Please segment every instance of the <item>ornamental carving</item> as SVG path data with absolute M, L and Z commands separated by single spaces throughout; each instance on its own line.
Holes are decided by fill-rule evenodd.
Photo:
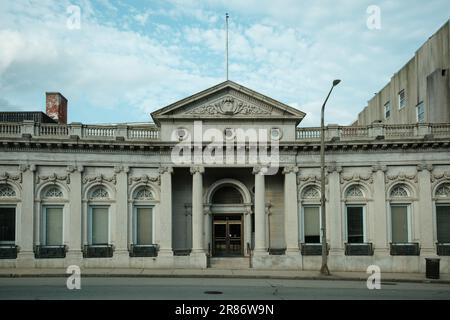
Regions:
M 167 173 L 172 174 L 173 172 L 173 168 L 171 167 L 160 167 L 159 170 L 159 174 L 161 175 L 165 173 Z
M 186 112 L 186 114 L 201 115 L 225 115 L 227 116 L 240 114 L 243 115 L 258 115 L 265 114 L 270 115 L 272 111 L 270 107 L 264 106 L 258 106 L 247 103 L 239 99 L 235 98 L 231 96 L 227 96 L 222 99 L 218 101 L 214 102 L 210 104 L 200 106 Z
M 190 168 L 190 173 L 193 174 L 198 173 L 203 174 L 205 171 L 204 167 L 199 166 L 195 166 Z
M 309 175 L 307 176 L 298 176 L 297 180 L 297 184 L 299 185 L 307 183 L 314 183 L 319 184 L 321 183 L 321 179 L 320 175 Z M 328 176 L 325 176 L 325 183 L 328 184 Z
M 114 184 L 116 184 L 116 174 L 115 174 L 111 177 L 107 177 L 102 174 L 100 174 L 96 176 L 88 176 L 83 178 L 83 183 L 96 182 L 101 183 L 106 182 L 110 182 Z
M 139 188 L 135 193 L 134 199 L 137 200 L 154 200 L 154 196 L 152 190 L 148 187 L 141 187 L 143 188 Z
M 450 196 L 450 183 L 444 183 L 436 190 L 435 195 L 436 197 L 445 198 L 449 198 Z
M 0 184 L 5 183 L 8 181 L 15 181 L 19 183 L 23 182 L 22 181 L 22 174 L 20 173 L 16 175 L 11 175 L 11 174 L 7 172 L 4 172 L 0 174 Z
M 402 172 L 398 173 L 400 174 L 394 175 L 386 175 L 386 178 L 385 183 L 388 184 L 393 181 L 404 181 L 408 180 L 417 183 L 418 181 L 418 179 L 417 174 L 409 175 L 406 174 Z
M 55 173 L 52 174 L 47 176 L 45 175 L 39 175 L 37 178 L 37 183 L 44 182 L 50 182 L 54 183 L 58 181 L 64 181 L 68 184 L 70 184 L 70 176 L 69 174 L 65 175 L 58 175 Z
M 372 174 L 370 174 L 366 176 L 359 174 L 355 173 L 355 174 L 349 176 L 341 175 L 340 182 L 342 184 L 346 183 L 347 182 L 360 182 L 362 181 L 367 182 L 371 184 L 373 183 L 373 178 Z
M 286 166 L 285 168 L 284 166 L 282 173 L 284 174 L 297 173 L 299 172 L 299 168 L 295 166 Z
M 433 173 L 431 176 L 431 182 L 434 182 L 444 180 L 450 180 L 450 172 L 446 171 L 447 172 L 437 173 Z
M 145 174 L 139 177 L 130 177 L 128 180 L 128 184 L 130 185 L 134 183 L 132 182 L 148 184 L 149 183 L 157 183 L 159 186 L 160 182 L 160 176 L 155 177 L 151 177 Z
M 51 187 L 46 190 L 44 194 L 44 198 L 63 198 L 64 196 L 62 191 L 57 187 Z

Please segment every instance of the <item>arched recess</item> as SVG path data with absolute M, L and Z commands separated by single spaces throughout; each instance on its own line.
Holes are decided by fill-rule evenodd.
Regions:
M 219 180 L 210 185 L 207 191 L 204 195 L 204 204 L 205 218 L 204 222 L 205 228 L 205 248 L 211 248 L 214 244 L 213 234 L 214 232 L 214 219 L 221 217 L 233 217 L 235 218 L 241 216 L 242 225 L 241 226 L 241 236 L 242 238 L 241 245 L 244 256 L 247 252 L 246 247 L 251 244 L 252 234 L 252 196 L 245 184 L 238 180 L 229 178 Z M 216 192 L 222 191 L 228 190 L 236 196 L 232 197 L 237 201 L 219 201 L 224 203 L 214 203 L 215 196 Z M 237 193 L 239 193 L 240 197 L 236 197 Z M 226 198 L 226 195 L 220 198 Z

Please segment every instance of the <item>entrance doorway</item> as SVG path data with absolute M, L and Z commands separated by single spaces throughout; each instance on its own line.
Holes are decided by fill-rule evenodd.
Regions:
M 214 216 L 213 223 L 213 255 L 217 257 L 232 257 L 243 256 L 243 252 L 242 221 L 242 215 L 223 215 L 219 216 Z

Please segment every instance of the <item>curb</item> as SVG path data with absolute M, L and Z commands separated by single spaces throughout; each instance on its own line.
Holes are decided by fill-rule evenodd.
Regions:
M 361 277 L 318 276 L 297 276 L 247 275 L 194 274 L 126 274 L 86 273 L 81 276 L 87 278 L 206 278 L 211 279 L 215 278 L 220 279 L 263 279 L 286 280 L 306 280 L 329 281 L 367 281 L 367 278 Z M 419 283 L 442 284 L 450 284 L 450 280 L 432 279 L 414 279 L 392 278 L 382 278 L 381 283 L 389 284 L 389 282 L 398 283 Z M 8 274 L 0 274 L 0 278 L 49 278 L 68 277 L 68 274 L 64 273 L 42 274 L 28 274 L 12 273 Z

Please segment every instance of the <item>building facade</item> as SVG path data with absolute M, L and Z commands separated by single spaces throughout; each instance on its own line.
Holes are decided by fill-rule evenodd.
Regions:
M 450 78 L 449 74 L 450 64 L 450 19 L 417 50 L 413 58 L 400 70 L 393 75 L 389 83 L 369 100 L 368 105 L 358 116 L 357 121 L 353 124 L 363 126 L 378 122 L 389 124 L 434 123 L 450 123 Z
M 297 127 L 306 114 L 231 81 L 227 81 L 152 113 L 154 124 L 85 125 L 78 123 L 65 124 L 60 116 L 57 123 L 42 123 L 31 120 L 0 123 L 0 268 L 60 268 L 75 264 L 85 268 L 204 268 L 218 266 L 232 268 L 237 262 L 242 267 L 267 269 L 320 270 L 321 259 L 320 212 L 320 129 Z M 441 272 L 450 273 L 450 124 L 411 124 L 399 126 L 379 123 L 355 127 L 328 126 L 325 131 L 326 147 L 326 205 L 329 266 L 331 271 L 365 271 L 369 265 L 377 265 L 385 272 L 425 272 L 425 257 L 441 257 Z M 66 114 L 67 101 L 53 99 L 50 115 Z

